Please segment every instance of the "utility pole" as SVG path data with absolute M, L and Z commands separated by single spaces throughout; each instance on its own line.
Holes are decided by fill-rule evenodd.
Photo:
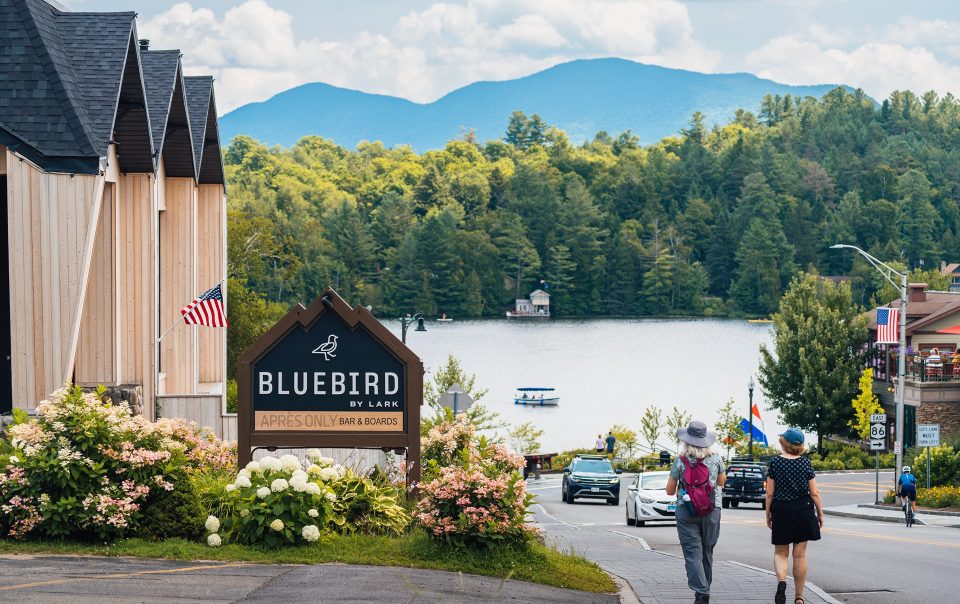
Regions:
M 749 445 L 748 449 L 751 462 L 753 459 L 753 405 L 752 400 L 755 383 L 752 374 L 751 374 L 748 381 L 749 403 L 748 415 L 749 429 Z

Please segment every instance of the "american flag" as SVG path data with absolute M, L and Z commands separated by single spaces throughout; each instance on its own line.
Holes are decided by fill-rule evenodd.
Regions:
M 186 324 L 203 325 L 213 327 L 228 327 L 220 283 L 208 290 L 180 311 Z
M 892 344 L 899 343 L 898 325 L 899 319 L 899 309 L 886 307 L 877 308 L 876 314 L 877 322 L 877 343 L 884 344 Z

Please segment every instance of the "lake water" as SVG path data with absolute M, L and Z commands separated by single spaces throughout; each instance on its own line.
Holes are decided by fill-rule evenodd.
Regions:
M 439 322 L 426 321 L 427 332 L 408 331 L 407 343 L 423 360 L 429 381 L 433 370 L 444 363 L 449 353 L 459 358 L 468 373 L 477 373 L 477 384 L 490 390 L 481 401 L 513 425 L 530 420 L 546 432 L 542 439 L 544 450 L 558 451 L 581 447 L 592 447 L 598 433 L 605 434 L 612 425 L 620 422 L 639 432 L 640 419 L 647 405 L 660 406 L 665 417 L 674 404 L 714 427 L 719 408 L 732 396 L 744 417 L 748 408 L 747 380 L 758 370 L 760 344 L 771 342 L 770 324 L 751 324 L 741 320 L 681 319 L 499 320 Z M 521 386 L 557 387 L 561 403 L 555 408 L 526 407 L 512 404 L 514 389 Z M 754 402 L 759 404 L 768 436 L 780 428 L 775 412 L 767 411 L 759 386 L 754 390 Z M 399 335 L 399 321 L 385 321 L 389 328 Z M 673 441 L 663 434 L 660 443 Z

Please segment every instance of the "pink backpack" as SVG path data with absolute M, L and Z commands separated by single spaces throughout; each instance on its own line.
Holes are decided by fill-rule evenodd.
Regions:
M 702 460 L 696 460 L 692 465 L 686 455 L 681 455 L 685 468 L 680 481 L 689 500 L 683 498 L 689 512 L 697 516 L 705 516 L 711 513 L 715 508 L 715 501 L 714 486 L 710 481 L 710 470 Z

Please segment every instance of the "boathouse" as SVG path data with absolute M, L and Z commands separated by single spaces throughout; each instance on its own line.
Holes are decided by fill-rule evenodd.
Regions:
M 0 44 L 0 255 L 0 412 L 15 407 L 28 409 L 67 380 L 86 386 L 104 384 L 147 416 L 185 416 L 211 426 L 225 437 L 236 438 L 225 427 L 226 329 L 178 325 L 158 343 L 161 333 L 181 320 L 180 309 L 226 276 L 226 196 L 213 85 L 211 77 L 184 77 L 179 50 L 151 50 L 138 36 L 134 12 L 71 12 L 44 0 L 7 0 L 0 3 L 4 35 Z
M 513 311 L 506 312 L 508 317 L 550 317 L 550 294 L 540 289 L 538 289 L 530 293 L 529 298 L 523 299 L 516 299 Z

